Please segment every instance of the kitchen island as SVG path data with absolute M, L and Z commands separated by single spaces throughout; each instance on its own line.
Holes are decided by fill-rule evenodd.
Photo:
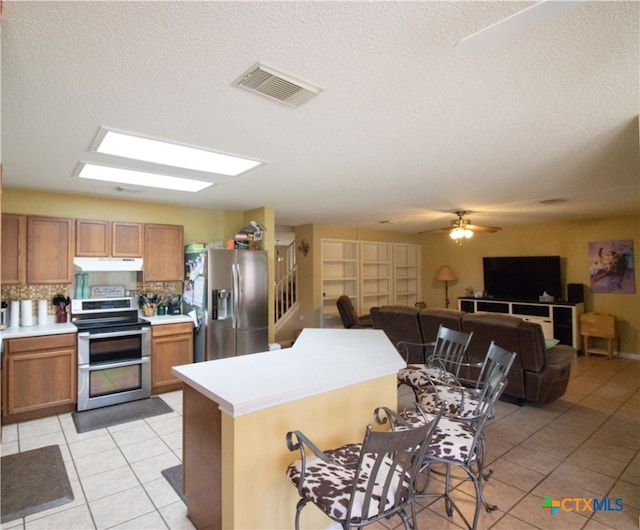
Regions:
M 397 403 L 397 371 L 406 364 L 382 330 L 369 329 L 304 329 L 292 348 L 173 367 L 173 373 L 185 383 L 183 398 L 183 482 L 189 517 L 197 528 L 250 528 L 255 529 L 292 528 L 298 494 L 285 477 L 286 466 L 298 456 L 286 449 L 285 436 L 289 430 L 300 429 L 322 448 L 362 440 L 367 423 L 372 423 L 374 408 L 383 405 L 396 409 Z M 318 510 L 310 507 L 302 513 L 302 528 L 325 528 L 332 522 Z

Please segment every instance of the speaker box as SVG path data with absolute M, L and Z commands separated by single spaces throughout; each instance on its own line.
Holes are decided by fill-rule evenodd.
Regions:
M 568 283 L 567 286 L 567 299 L 569 303 L 584 303 L 584 285 L 580 283 Z

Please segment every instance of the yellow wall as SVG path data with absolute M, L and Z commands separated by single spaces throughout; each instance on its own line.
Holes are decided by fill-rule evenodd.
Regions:
M 285 432 L 298 429 L 306 435 L 322 450 L 362 440 L 367 423 L 374 424 L 373 415 L 375 408 L 383 405 L 395 410 L 397 406 L 397 378 L 394 374 L 361 383 L 338 389 L 234 418 L 222 414 L 222 431 L 223 491 L 222 496 L 223 528 L 254 529 L 275 529 L 293 528 L 296 504 L 299 498 L 297 490 L 285 476 L 287 465 L 300 457 L 298 452 L 291 453 L 285 446 Z M 327 528 L 332 521 L 310 503 L 302 512 L 301 528 Z
M 635 266 L 636 294 L 595 294 L 590 291 L 588 260 L 588 243 L 592 241 L 623 240 L 633 239 L 636 264 L 640 251 L 640 216 L 619 216 L 613 217 L 508 227 L 497 233 L 477 233 L 470 240 L 458 245 L 451 240 L 446 232 L 431 232 L 422 235 L 423 298 L 430 307 L 444 307 L 444 284 L 433 279 L 440 265 L 449 264 L 456 273 L 458 280 L 449 284 L 449 297 L 452 302 L 451 307 L 457 307 L 457 298 L 465 295 L 465 289 L 470 286 L 476 291 L 483 290 L 482 256 L 560 255 L 561 259 L 563 287 L 568 283 L 582 283 L 585 287 L 585 310 L 612 314 L 616 316 L 621 342 L 621 352 L 640 354 L 640 274 Z

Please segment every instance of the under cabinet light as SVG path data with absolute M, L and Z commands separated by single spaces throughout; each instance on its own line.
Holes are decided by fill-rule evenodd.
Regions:
M 95 151 L 100 153 L 159 164 L 164 165 L 230 176 L 236 176 L 246 171 L 262 164 L 262 162 L 227 154 L 220 153 L 202 148 L 115 131 L 101 127 L 96 139 Z
M 202 190 L 215 184 L 216 183 L 185 178 L 114 167 L 86 163 L 82 163 L 82 166 L 77 175 L 80 178 L 118 183 L 146 187 L 152 187 L 191 192 L 197 192 Z

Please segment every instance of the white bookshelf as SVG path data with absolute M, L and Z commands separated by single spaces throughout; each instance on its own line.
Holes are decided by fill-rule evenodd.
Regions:
M 322 239 L 321 245 L 322 317 L 322 327 L 342 327 L 336 304 L 338 297 L 345 294 L 351 298 L 356 311 L 360 315 L 368 314 L 371 307 L 392 304 L 413 305 L 421 299 L 420 276 L 421 272 L 420 263 L 421 250 L 419 245 L 335 239 Z

